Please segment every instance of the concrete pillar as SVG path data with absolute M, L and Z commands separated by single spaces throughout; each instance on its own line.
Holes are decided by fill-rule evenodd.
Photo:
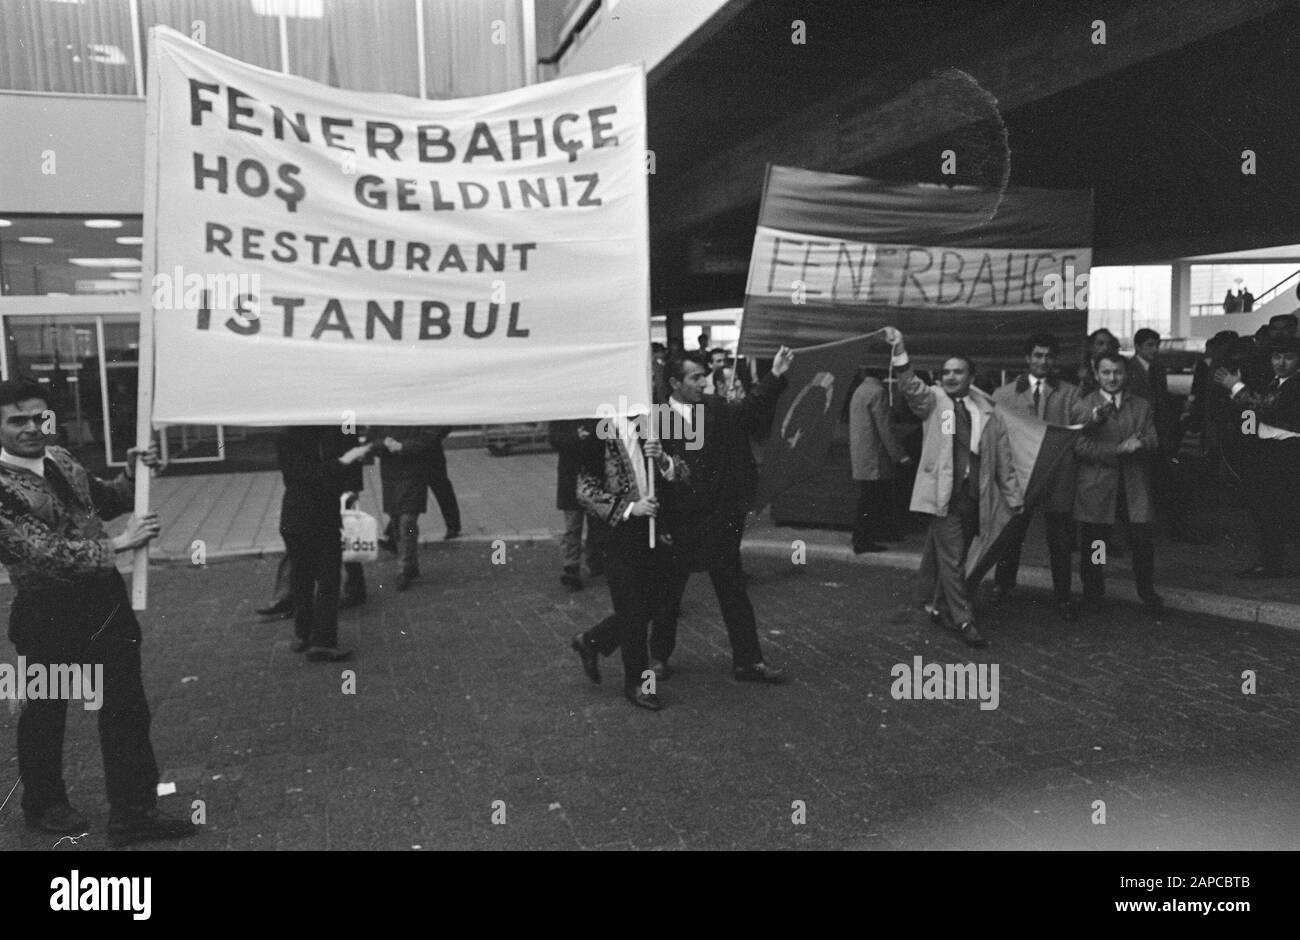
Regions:
M 1190 262 L 1175 260 L 1171 266 L 1171 278 L 1170 311 L 1171 319 L 1169 337 L 1187 337 L 1191 336 L 1190 309 L 1191 299 Z

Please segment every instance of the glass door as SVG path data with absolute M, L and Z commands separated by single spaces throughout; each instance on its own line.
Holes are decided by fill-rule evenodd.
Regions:
M 133 315 L 118 316 L 106 315 L 99 318 L 102 322 L 102 346 L 105 351 L 105 384 L 110 422 L 111 453 L 114 463 L 124 463 L 126 451 L 135 442 L 139 364 L 139 319 Z M 217 462 L 225 459 L 223 427 L 179 425 L 159 429 L 161 455 L 169 463 Z

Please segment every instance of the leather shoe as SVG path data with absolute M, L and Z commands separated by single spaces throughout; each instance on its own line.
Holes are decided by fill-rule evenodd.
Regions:
M 733 669 L 733 676 L 736 681 L 743 682 L 756 682 L 770 684 L 784 684 L 790 680 L 783 670 L 773 668 L 762 662 L 753 664 Z
M 670 678 L 671 674 L 671 669 L 665 661 L 656 660 L 652 660 L 649 667 L 652 671 L 657 681 L 664 681 Z
M 367 598 L 365 594 L 356 594 L 352 595 L 345 595 L 340 599 L 339 606 L 339 611 L 350 609 L 361 605 L 365 603 Z
M 1283 571 L 1279 569 L 1269 568 L 1261 564 L 1257 564 L 1243 571 L 1236 572 L 1234 576 L 1238 579 L 1249 580 L 1275 579 L 1284 577 Z
M 926 614 L 929 620 L 932 625 L 940 625 L 942 622 L 942 614 L 938 609 L 928 604 L 923 604 L 920 609 Z
M 337 662 L 349 660 L 353 654 L 351 650 L 344 650 L 337 647 L 322 647 L 312 646 L 307 649 L 306 656 L 307 660 L 313 662 Z
M 66 802 L 62 802 L 50 806 L 38 814 L 24 814 L 26 826 L 30 829 L 60 835 L 78 835 L 86 832 L 89 827 L 88 819 Z
M 303 653 L 312 647 L 309 640 L 295 639 L 290 646 L 291 651 L 295 653 Z
M 584 586 L 580 576 L 574 573 L 566 572 L 560 576 L 561 583 L 571 592 L 576 592 L 583 589 Z
M 378 547 L 383 550 L 395 556 L 398 552 L 396 541 L 391 538 L 384 538 L 382 537 L 377 540 Z
M 410 587 L 412 583 L 418 576 L 418 572 L 404 572 L 399 573 L 396 582 L 396 589 L 399 591 L 406 591 Z
M 1063 601 L 1058 603 L 1057 608 L 1059 617 L 1063 621 L 1070 622 L 1078 620 L 1078 614 L 1076 606 L 1073 601 Z
M 583 670 L 589 679 L 596 684 L 601 684 L 601 677 L 599 669 L 599 656 L 598 652 L 584 634 L 579 633 L 572 639 L 571 648 L 579 655 Z
M 449 528 L 444 535 L 443 540 L 452 540 L 458 538 L 461 534 L 461 528 Z
M 664 706 L 657 694 L 642 692 L 638 685 L 625 689 L 625 697 L 635 706 L 653 711 L 661 711 Z
M 1012 588 L 1004 585 L 994 584 L 990 591 L 989 598 L 991 604 L 998 605 L 1004 603 L 1010 596 Z
M 988 642 L 978 631 L 973 621 L 967 621 L 955 627 L 955 631 L 963 642 L 974 648 L 987 648 Z
M 159 815 L 158 810 L 154 809 L 145 813 L 123 819 L 110 820 L 107 830 L 108 842 L 116 848 L 143 841 L 172 840 L 194 836 L 198 833 L 198 827 L 186 819 L 170 819 Z
M 280 600 L 267 607 L 257 608 L 256 613 L 261 616 L 274 617 L 282 619 L 286 619 L 292 616 L 294 609 L 292 600 Z

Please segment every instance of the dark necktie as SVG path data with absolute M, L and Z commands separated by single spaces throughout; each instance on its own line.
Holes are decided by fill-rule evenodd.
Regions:
M 971 441 L 972 421 L 964 397 L 953 397 L 955 416 L 954 451 L 954 492 L 966 486 L 966 481 L 971 469 Z
M 1033 399 L 1035 411 L 1038 417 L 1042 420 L 1043 414 L 1041 388 L 1041 382 L 1035 382 L 1033 394 Z

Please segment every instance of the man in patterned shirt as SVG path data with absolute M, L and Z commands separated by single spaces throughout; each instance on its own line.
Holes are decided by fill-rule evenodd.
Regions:
M 21 379 L 0 383 L 0 560 L 8 569 L 16 594 L 12 605 L 9 637 L 29 667 L 43 666 L 46 676 L 76 664 L 100 674 L 99 728 L 110 812 L 107 834 L 111 845 L 190 836 L 198 830 L 188 821 L 162 818 L 155 809 L 158 771 L 149 737 L 150 715 L 141 677 L 140 629 L 116 563 L 116 554 L 144 546 L 160 532 L 156 512 L 132 516 L 122 534 L 109 539 L 102 522 L 132 509 L 134 494 L 133 476 L 125 472 L 109 483 L 90 475 L 64 448 L 46 445 L 46 427 L 51 416 L 44 387 L 32 381 Z M 24 785 L 22 807 L 28 828 L 58 834 L 81 834 L 88 828 L 87 820 L 69 804 L 62 773 L 62 754 L 68 701 L 66 697 L 27 698 L 16 729 L 19 769 Z M 143 450 L 132 448 L 127 455 L 128 471 L 139 461 L 149 468 L 160 464 L 155 445 Z

